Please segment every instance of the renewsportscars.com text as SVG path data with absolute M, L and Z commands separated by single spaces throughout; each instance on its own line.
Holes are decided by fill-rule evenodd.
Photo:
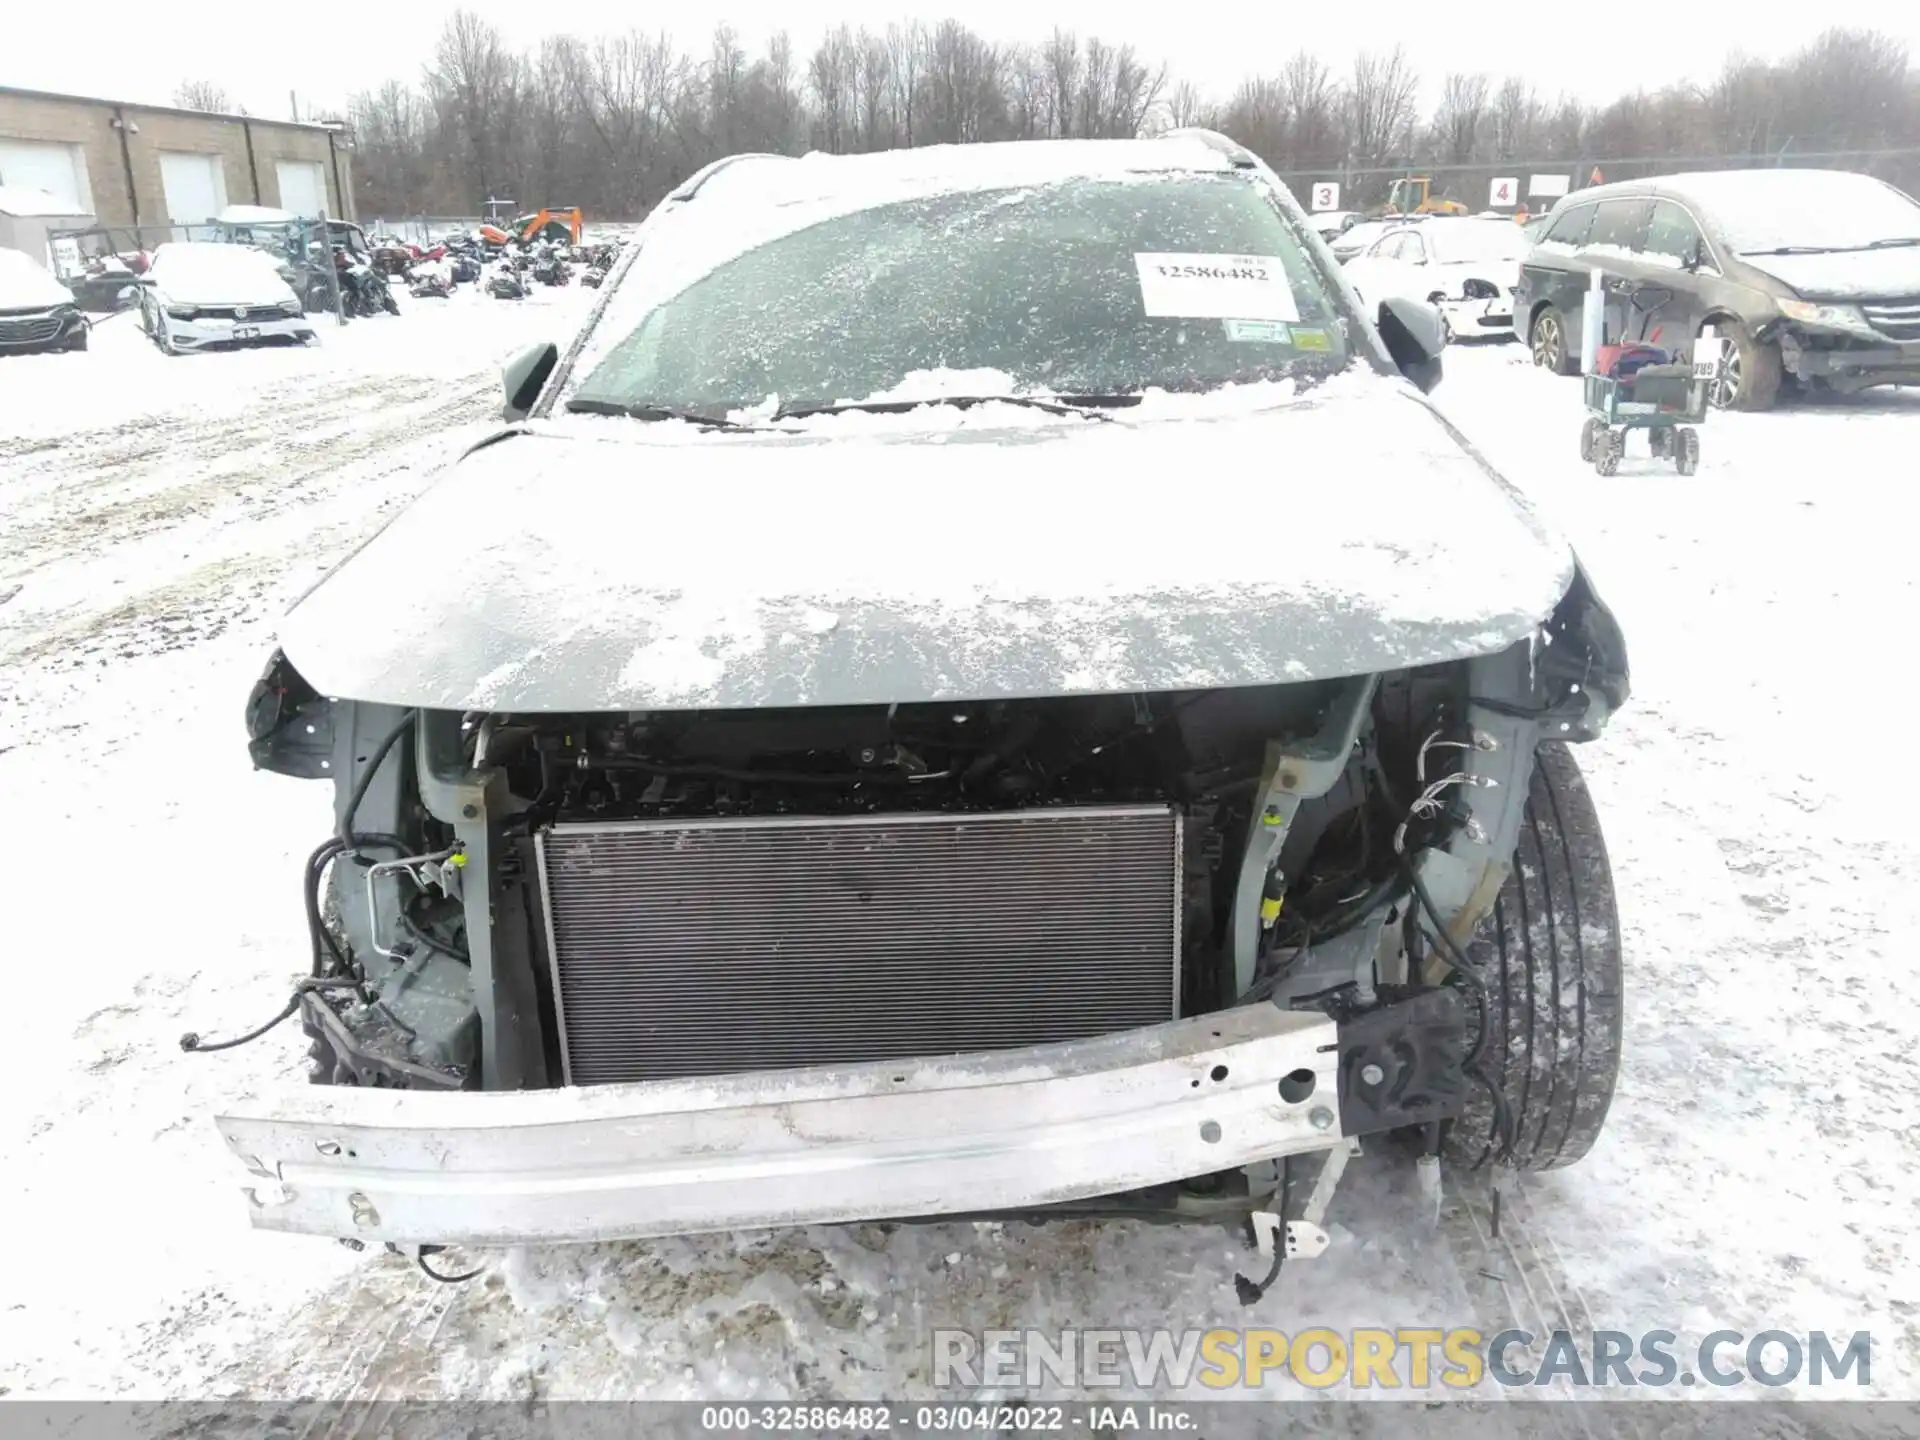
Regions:
M 1766 1386 L 1868 1387 L 1871 1383 L 1871 1336 L 1863 1331 L 1848 1334 L 1715 1331 L 1692 1343 L 1667 1330 L 1533 1333 L 1434 1328 L 1406 1328 L 1197 1330 L 933 1331 L 933 1384 L 944 1389 L 1059 1386 L 1074 1388 L 1129 1387 L 1139 1390 L 1257 1388 L 1288 1379 L 1307 1388 L 1401 1389 L 1559 1386 L 1636 1388 Z

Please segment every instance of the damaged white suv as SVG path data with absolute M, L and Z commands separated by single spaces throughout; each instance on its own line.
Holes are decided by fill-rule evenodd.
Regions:
M 967 1214 L 1308 1215 L 1280 1186 L 1390 1130 L 1461 1164 L 1563 1165 L 1593 1145 L 1615 1083 L 1622 967 L 1608 860 L 1568 742 L 1593 738 L 1628 695 L 1621 634 L 1570 552 L 1424 396 L 1440 378 L 1438 316 L 1406 299 L 1366 315 L 1299 207 L 1262 163 L 1220 136 L 1185 131 L 1156 141 L 1019 143 L 853 156 L 739 157 L 697 174 L 650 216 L 578 339 L 529 351 L 507 367 L 507 422 L 296 606 L 248 707 L 255 763 L 334 786 L 336 826 L 306 867 L 312 967 L 294 994 L 316 1087 L 236 1106 L 219 1121 L 262 1227 L 413 1246 L 591 1240 L 791 1223 Z

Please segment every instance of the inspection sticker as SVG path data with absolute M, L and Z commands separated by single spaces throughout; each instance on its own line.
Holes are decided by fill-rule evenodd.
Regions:
M 1189 253 L 1135 253 L 1144 311 L 1150 317 L 1205 319 L 1252 319 L 1297 322 L 1300 316 L 1280 258 L 1271 256 Z
M 1228 319 L 1223 322 L 1227 340 L 1235 342 L 1246 342 L 1284 344 L 1291 344 L 1292 330 L 1286 322 L 1270 320 Z

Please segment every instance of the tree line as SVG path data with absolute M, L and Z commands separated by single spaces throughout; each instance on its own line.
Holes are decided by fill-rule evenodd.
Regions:
M 477 214 L 490 196 L 525 207 L 577 203 L 597 218 L 637 218 L 702 164 L 734 151 L 849 152 L 941 143 L 1042 138 L 1125 137 L 1191 124 L 1231 134 L 1291 180 L 1346 178 L 1349 204 L 1379 198 L 1395 170 L 1431 167 L 1458 193 L 1509 163 L 1610 164 L 1607 180 L 1658 171 L 1666 159 L 1698 163 L 1758 156 L 1871 170 L 1912 190 L 1920 179 L 1920 79 L 1902 42 L 1872 30 L 1834 28 L 1778 63 L 1735 54 L 1710 80 L 1590 104 L 1542 92 L 1526 77 L 1457 72 L 1441 77 L 1436 105 L 1422 112 L 1423 78 L 1404 48 L 1363 53 L 1342 71 L 1305 49 L 1222 97 L 1208 97 L 1132 46 L 1061 31 L 1034 45 L 995 43 L 957 19 L 901 22 L 879 31 L 839 26 L 803 56 L 782 33 L 752 54 L 729 25 L 718 25 L 703 53 L 686 53 L 667 38 L 635 31 L 584 38 L 558 34 L 523 52 L 470 11 L 452 15 L 422 76 L 354 96 L 348 109 L 359 215 Z

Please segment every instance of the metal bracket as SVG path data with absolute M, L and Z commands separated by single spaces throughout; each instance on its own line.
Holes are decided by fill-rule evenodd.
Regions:
M 1269 871 L 1279 856 L 1303 800 L 1324 796 L 1343 774 L 1366 719 L 1378 679 L 1370 674 L 1345 683 L 1334 699 L 1319 731 L 1302 743 L 1269 742 L 1262 777 L 1242 856 L 1233 905 L 1233 951 L 1237 994 L 1243 994 L 1253 982 L 1259 948 L 1261 904 Z
M 1329 1150 L 1300 1218 L 1317 1229 L 1326 1216 L 1338 1184 L 1350 1159 L 1360 1153 L 1359 1139 L 1350 1138 Z
M 1283 1233 L 1285 1259 L 1315 1259 L 1329 1247 L 1330 1239 L 1326 1231 L 1316 1224 L 1299 1220 L 1283 1222 L 1277 1213 L 1266 1211 L 1254 1211 L 1251 1216 L 1258 1252 L 1263 1259 L 1273 1259 L 1277 1240 Z
M 1262 1210 L 1251 1212 L 1250 1219 L 1258 1252 L 1263 1259 L 1273 1259 L 1277 1241 L 1284 1244 L 1285 1259 L 1315 1259 L 1328 1249 L 1331 1237 L 1322 1225 L 1337 1187 L 1350 1158 L 1360 1153 L 1360 1140 L 1348 1138 L 1324 1152 L 1324 1161 L 1299 1219 L 1284 1220 L 1278 1212 Z

